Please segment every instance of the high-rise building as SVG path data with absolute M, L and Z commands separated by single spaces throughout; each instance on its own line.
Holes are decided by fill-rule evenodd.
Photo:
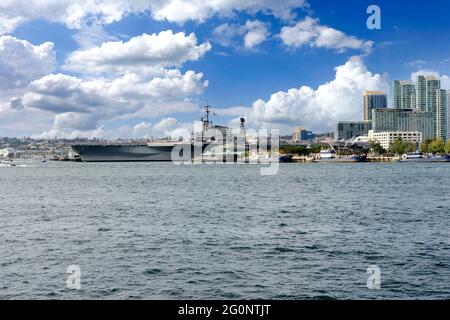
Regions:
M 426 81 L 425 76 L 419 74 L 416 78 L 416 90 L 415 96 L 416 94 L 416 108 L 420 111 L 424 112 L 427 111 L 426 86 Z
M 372 121 L 341 121 L 337 123 L 335 135 L 334 134 L 335 140 L 350 140 L 360 136 L 367 136 L 370 129 L 372 129 Z
M 413 108 L 413 104 L 412 99 L 415 95 L 415 88 L 412 82 L 410 81 L 402 81 L 401 84 L 401 109 L 411 109 Z
M 440 89 L 440 80 L 439 80 L 433 75 L 429 75 L 431 76 L 426 76 L 426 111 L 436 113 L 437 111 L 437 90 Z
M 418 132 L 422 133 L 422 139 L 431 139 L 435 137 L 435 118 L 433 112 L 422 112 L 417 110 L 409 109 L 377 109 L 373 111 L 372 129 L 374 133 L 385 132 Z
M 411 80 L 395 80 L 393 86 L 393 109 L 408 109 L 415 108 L 416 103 L 415 100 L 415 88 Z
M 448 91 L 447 102 L 447 112 L 448 116 L 447 121 L 447 141 L 450 141 L 450 91 Z
M 448 129 L 447 126 L 448 122 L 447 116 L 448 118 L 447 111 L 448 113 L 447 91 L 442 89 L 438 89 L 436 93 L 437 100 L 436 117 L 435 115 L 436 121 L 436 137 L 442 139 L 446 142 L 447 138 Z
M 412 109 L 417 109 L 417 102 L 415 90 L 413 94 L 411 94 L 411 105 Z
M 371 91 L 367 90 L 363 92 L 364 102 L 364 121 L 368 121 L 372 120 L 372 110 L 377 109 L 386 109 L 387 107 L 387 96 L 385 92 L 379 91 Z
M 432 75 L 425 76 L 423 75 L 418 75 L 416 79 L 416 88 L 415 93 L 416 99 L 416 107 L 419 111 L 426 112 L 430 112 L 434 115 L 435 134 L 434 138 L 444 138 L 443 134 L 445 134 L 445 138 L 446 140 L 447 128 L 447 116 L 442 113 L 447 111 L 446 102 L 447 98 L 439 95 L 446 95 L 440 91 L 441 85 L 440 80 L 436 76 Z
M 401 85 L 400 80 L 394 80 L 393 84 L 392 97 L 392 107 L 395 109 L 400 109 L 401 107 Z
M 313 132 L 301 127 L 296 127 L 293 136 L 293 141 L 296 142 L 305 141 L 309 141 L 314 140 L 315 136 L 313 133 Z

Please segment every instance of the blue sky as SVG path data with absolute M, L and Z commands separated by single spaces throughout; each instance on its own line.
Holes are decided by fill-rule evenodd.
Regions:
M 287 132 L 297 125 L 304 125 L 318 131 L 333 131 L 332 124 L 339 117 L 352 117 L 356 121 L 362 108 L 356 95 L 361 86 L 340 89 L 335 67 L 342 66 L 350 75 L 355 69 L 367 84 L 382 89 L 394 79 L 409 79 L 414 72 L 421 70 L 440 73 L 446 85 L 450 72 L 450 26 L 449 22 L 450 2 L 433 0 L 414 5 L 414 1 L 379 1 L 351 0 L 338 2 L 329 0 L 308 0 L 306 6 L 301 4 L 304 0 L 284 1 L 300 5 L 289 7 L 290 17 L 275 13 L 276 2 L 268 0 L 267 8 L 232 7 L 233 13 L 216 11 L 196 19 L 175 18 L 171 16 L 153 17 L 160 7 L 128 13 L 111 23 L 99 22 L 101 14 L 88 14 L 79 27 L 51 15 L 34 16 L 17 9 L 14 14 L 26 18 L 24 22 L 3 30 L 3 36 L 11 36 L 18 40 L 25 40 L 35 46 L 48 42 L 53 43 L 54 67 L 39 75 L 61 74 L 85 81 L 91 80 L 95 77 L 113 79 L 117 74 L 92 74 L 67 69 L 66 61 L 75 52 L 88 49 L 109 41 L 128 41 L 145 33 L 150 35 L 170 30 L 174 33 L 195 34 L 198 46 L 208 42 L 212 47 L 196 59 L 187 59 L 180 64 L 166 64 L 165 69 L 175 69 L 184 74 L 190 70 L 203 74 L 202 81 L 208 81 L 208 85 L 167 101 L 158 97 L 152 105 L 176 104 L 180 101 L 189 102 L 190 107 L 160 112 L 147 116 L 133 116 L 140 110 L 137 106 L 131 111 L 113 115 L 107 110 L 96 115 L 91 125 L 65 125 L 69 120 L 78 119 L 74 114 L 82 114 L 84 119 L 88 112 L 98 112 L 90 108 L 79 110 L 45 110 L 33 129 L 33 119 L 38 116 L 36 100 L 53 99 L 48 93 L 43 94 L 32 86 L 25 86 L 20 90 L 3 89 L 6 99 L 0 113 L 0 135 L 17 135 L 51 133 L 55 135 L 99 135 L 112 136 L 121 134 L 135 137 L 137 132 L 129 133 L 136 125 L 143 124 L 143 133 L 148 129 L 147 135 L 161 135 L 188 124 L 199 117 L 198 107 L 208 102 L 216 108 L 230 111 L 216 120 L 227 123 L 242 114 L 249 117 L 253 126 L 279 126 Z M 297 46 L 280 37 L 283 28 L 292 28 L 308 17 L 315 19 L 314 28 L 330 28 L 361 42 L 373 42 L 369 53 L 360 48 L 349 46 L 338 48 L 336 43 L 321 45 L 309 41 Z M 335 105 L 340 108 L 332 118 L 312 115 L 316 103 L 333 104 L 333 95 L 355 94 L 344 106 Z M 257 21 L 265 26 L 264 40 L 250 48 L 244 47 L 245 25 L 247 21 Z M 366 8 L 376 3 L 381 8 L 382 30 L 368 30 Z M 323 88 L 325 93 L 314 92 L 315 100 L 311 101 L 308 93 L 288 90 L 307 86 L 314 91 L 320 86 L 336 80 L 332 86 Z M 225 24 L 234 35 L 226 44 L 220 40 L 216 29 Z M 14 98 L 33 101 L 14 111 L 8 104 Z M 89 25 L 95 25 L 95 36 L 89 35 Z M 272 94 L 280 91 L 285 93 L 276 99 L 271 99 Z M 325 109 L 318 109 L 317 114 L 335 112 Z M 146 102 L 134 100 L 129 103 L 139 105 Z M 22 119 L 15 129 L 14 119 Z M 256 109 L 254 105 L 259 99 L 262 103 Z M 0 64 L 7 64 L 9 59 L 2 59 Z M 171 120 L 158 126 L 163 119 Z M 9 8 L 0 6 L 0 12 Z M 232 111 L 234 107 L 242 107 L 237 111 Z M 308 108 L 300 104 L 312 104 Z M 79 105 L 85 100 L 76 100 Z M 363 76 L 368 71 L 371 76 Z M 124 109 L 128 102 L 124 99 Z

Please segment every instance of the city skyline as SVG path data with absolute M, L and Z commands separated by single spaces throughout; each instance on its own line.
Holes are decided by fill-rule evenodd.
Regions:
M 448 140 L 448 121 L 449 115 L 448 110 L 449 108 L 447 99 L 449 91 L 441 88 L 441 81 L 436 75 L 429 75 L 417 74 L 414 82 L 409 80 L 394 80 L 392 87 L 392 105 L 393 109 L 413 109 L 422 112 L 430 112 L 434 115 L 435 137 L 444 140 Z
M 33 11 L 33 3 L 28 6 L 16 6 L 11 2 L 2 2 L 0 10 L 7 13 L 0 18 L 0 76 L 3 84 L 0 88 L 0 136 L 82 137 L 135 138 L 146 136 L 166 136 L 181 128 L 188 128 L 199 118 L 201 106 L 208 102 L 217 110 L 216 122 L 237 126 L 239 116 L 245 116 L 249 127 L 278 127 L 285 133 L 292 133 L 295 127 L 303 126 L 315 132 L 333 131 L 337 120 L 362 120 L 361 93 L 365 90 L 381 90 L 388 94 L 388 105 L 392 103 L 392 81 L 396 79 L 414 80 L 418 74 L 440 76 L 442 89 L 450 89 L 450 62 L 448 41 L 434 41 L 439 37 L 444 40 L 450 32 L 444 15 L 432 11 L 432 2 L 425 4 L 421 11 L 408 8 L 400 12 L 401 5 L 380 1 L 382 24 L 381 30 L 369 30 L 366 25 L 368 1 L 352 1 L 332 10 L 327 7 L 327 1 L 230 1 L 224 6 L 186 1 L 191 16 L 173 12 L 177 2 L 168 0 L 154 4 L 143 1 L 141 6 L 133 6 L 124 0 L 121 6 L 113 4 L 108 8 L 97 3 L 84 6 L 74 0 L 71 4 L 49 5 L 44 1 L 40 3 L 40 10 Z M 420 25 L 412 22 L 417 14 L 425 16 L 432 14 L 434 19 L 423 19 Z M 81 13 L 77 16 L 70 13 L 76 8 Z M 349 15 L 360 18 L 347 21 Z

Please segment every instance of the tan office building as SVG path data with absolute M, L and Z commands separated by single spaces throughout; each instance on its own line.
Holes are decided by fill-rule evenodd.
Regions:
M 368 121 L 372 120 L 372 110 L 377 109 L 386 109 L 387 107 L 387 96 L 385 92 L 379 91 L 371 91 L 367 90 L 363 92 L 364 104 L 364 121 Z

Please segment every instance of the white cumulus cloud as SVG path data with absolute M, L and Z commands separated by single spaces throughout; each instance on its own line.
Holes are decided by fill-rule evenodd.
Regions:
M 178 70 L 168 70 L 163 78 L 147 78 L 140 74 L 128 73 L 120 77 L 112 79 L 101 78 L 86 80 L 62 74 L 51 74 L 32 82 L 20 102 L 28 110 L 33 109 L 54 113 L 54 123 L 48 134 L 72 137 L 75 132 L 81 138 L 102 132 L 97 130 L 110 121 L 121 118 L 158 117 L 177 112 L 188 112 L 193 111 L 192 106 L 184 101 L 191 96 L 202 93 L 208 84 L 203 78 L 203 74 L 190 71 L 182 73 Z M 80 132 L 87 132 L 81 135 Z
M 223 16 L 231 16 L 234 12 L 243 11 L 252 14 L 260 12 L 273 15 L 278 18 L 288 20 L 295 16 L 294 9 L 301 8 L 307 6 L 306 0 L 166 0 L 164 1 L 156 1 L 152 7 L 153 17 L 158 20 L 167 20 L 171 22 L 182 23 L 189 20 L 203 21 L 216 15 Z
M 66 68 L 80 72 L 71 75 L 60 73 L 54 74 L 55 55 L 52 42 L 37 45 L 9 36 L 0 36 L 0 43 L 0 129 L 11 131 L 7 122 L 16 117 L 18 122 L 21 117 L 30 121 L 29 125 L 21 128 L 43 128 L 43 122 L 24 115 L 29 114 L 41 114 L 48 127 L 45 132 L 50 135 L 60 134 L 70 137 L 78 133 L 80 137 L 107 132 L 109 124 L 118 119 L 127 120 L 168 116 L 175 113 L 190 112 L 197 110 L 197 105 L 192 102 L 193 97 L 202 94 L 208 85 L 202 74 L 191 70 L 183 71 L 175 67 L 181 67 L 184 62 L 201 59 L 212 46 L 208 43 L 198 44 L 195 34 L 174 33 L 170 30 L 155 34 L 136 37 L 127 42 L 107 42 L 89 49 L 81 49 L 70 55 L 66 62 Z M 53 116 L 53 123 L 48 121 L 49 116 Z
M 55 63 L 54 45 L 50 42 L 34 45 L 28 41 L 19 39 L 11 36 L 0 36 L 0 128 L 4 135 L 15 135 L 20 131 L 25 135 L 30 135 L 35 130 L 41 130 L 47 126 L 51 120 L 52 114 L 46 111 L 36 109 L 32 110 L 25 108 L 21 97 L 28 87 L 31 81 L 35 80 L 53 71 Z
M 63 113 L 55 115 L 54 124 L 54 128 L 59 129 L 67 129 L 86 130 L 90 130 L 97 127 L 99 116 L 98 114 L 69 112 Z
M 132 134 L 133 138 L 140 138 L 163 137 L 169 137 L 174 140 L 178 140 L 181 136 L 182 137 L 189 141 L 193 127 L 192 123 L 183 123 L 172 117 L 168 117 L 162 119 L 157 123 L 153 125 L 151 123 L 144 121 L 136 125 L 132 129 Z
M 242 46 L 245 49 L 250 50 L 254 48 L 262 43 L 267 40 L 270 35 L 267 24 L 261 21 L 257 20 L 248 20 L 244 25 L 225 23 L 220 25 L 214 29 L 213 33 L 215 41 L 224 46 L 234 46 L 238 48 Z M 242 45 L 240 42 L 242 37 Z
M 354 49 L 361 50 L 365 53 L 370 53 L 373 47 L 373 42 L 359 39 L 353 36 L 347 35 L 343 32 L 327 26 L 321 25 L 318 19 L 315 19 L 311 17 L 307 17 L 293 26 L 287 26 L 283 27 L 279 35 L 283 43 L 289 47 L 298 48 L 304 46 L 332 49 L 342 52 L 348 49 Z
M 141 139 L 139 138 L 168 137 L 177 140 L 181 137 L 188 139 L 190 138 L 190 133 L 192 130 L 192 124 L 180 122 L 174 118 L 168 117 L 169 118 L 164 118 L 155 124 L 145 121 L 143 121 L 135 125 L 125 125 L 115 128 L 106 128 L 103 126 L 93 129 L 74 129 L 66 127 L 59 127 L 55 125 L 54 127 L 36 136 L 43 138 L 59 138 L 63 137 L 72 138 L 91 138 L 122 139 Z
M 266 24 L 260 21 L 247 21 L 245 25 L 245 26 L 248 30 L 244 37 L 244 44 L 245 48 L 250 49 L 251 49 L 265 41 L 269 35 L 268 29 Z
M 293 127 L 302 125 L 316 131 L 328 131 L 333 130 L 337 121 L 344 120 L 363 120 L 363 103 L 362 94 L 364 90 L 381 90 L 387 92 L 389 87 L 387 79 L 379 74 L 373 74 L 368 71 L 361 58 L 356 56 L 351 58 L 343 65 L 336 67 L 335 79 L 320 86 L 315 90 L 308 86 L 304 86 L 283 91 L 272 94 L 268 101 L 258 100 L 253 103 L 252 110 L 247 117 L 250 124 L 260 127 L 287 129 L 291 130 Z
M 86 22 L 93 19 L 102 24 L 108 24 L 119 21 L 129 14 L 147 14 L 154 19 L 175 22 L 180 24 L 190 20 L 202 22 L 214 16 L 230 16 L 239 11 L 254 14 L 260 12 L 273 15 L 282 19 L 292 19 L 295 15 L 295 9 L 307 6 L 306 0 L 137 0 L 29 0 L 25 1 L 9 0 L 1 0 L 0 5 L 0 34 L 6 34 L 11 32 L 20 25 L 29 21 L 40 19 L 63 24 L 70 29 L 80 29 Z
M 108 0 L 29 0 L 25 1 L 7 0 L 0 1 L 0 33 L 7 33 L 11 32 L 18 26 L 28 21 L 39 19 L 43 19 L 51 22 L 64 23 L 68 28 L 77 29 L 81 27 L 84 21 L 90 17 L 96 16 L 102 23 L 110 23 L 121 20 L 127 14 L 133 11 L 141 11 L 146 9 L 146 4 L 133 6 L 132 1 Z
M 37 79 L 53 71 L 55 60 L 54 45 L 50 41 L 39 45 L 34 45 L 27 41 L 10 36 L 0 36 L 0 93 L 9 90 L 17 89 L 26 87 L 30 81 Z
M 150 35 L 146 34 L 131 38 L 128 42 L 118 41 L 106 42 L 98 46 L 85 50 L 79 50 L 71 53 L 66 62 L 66 68 L 70 70 L 89 72 L 121 72 L 142 70 L 142 68 L 157 67 L 166 67 L 179 66 L 188 61 L 195 61 L 203 57 L 207 51 L 211 50 L 211 45 L 207 42 L 198 45 L 195 34 L 186 35 L 182 32 L 174 34 L 170 29 L 159 33 Z
M 57 113 L 75 112 L 88 113 L 99 113 L 105 116 L 114 116 L 137 111 L 148 104 L 154 105 L 157 101 L 166 101 L 181 100 L 192 95 L 200 94 L 207 87 L 207 82 L 203 80 L 203 74 L 189 71 L 183 74 L 177 70 L 171 70 L 166 73 L 166 77 L 147 79 L 141 75 L 130 73 L 112 80 L 102 78 L 90 80 L 85 80 L 75 77 L 62 74 L 52 74 L 32 82 L 28 92 L 24 95 L 23 104 L 28 107 L 51 111 Z

